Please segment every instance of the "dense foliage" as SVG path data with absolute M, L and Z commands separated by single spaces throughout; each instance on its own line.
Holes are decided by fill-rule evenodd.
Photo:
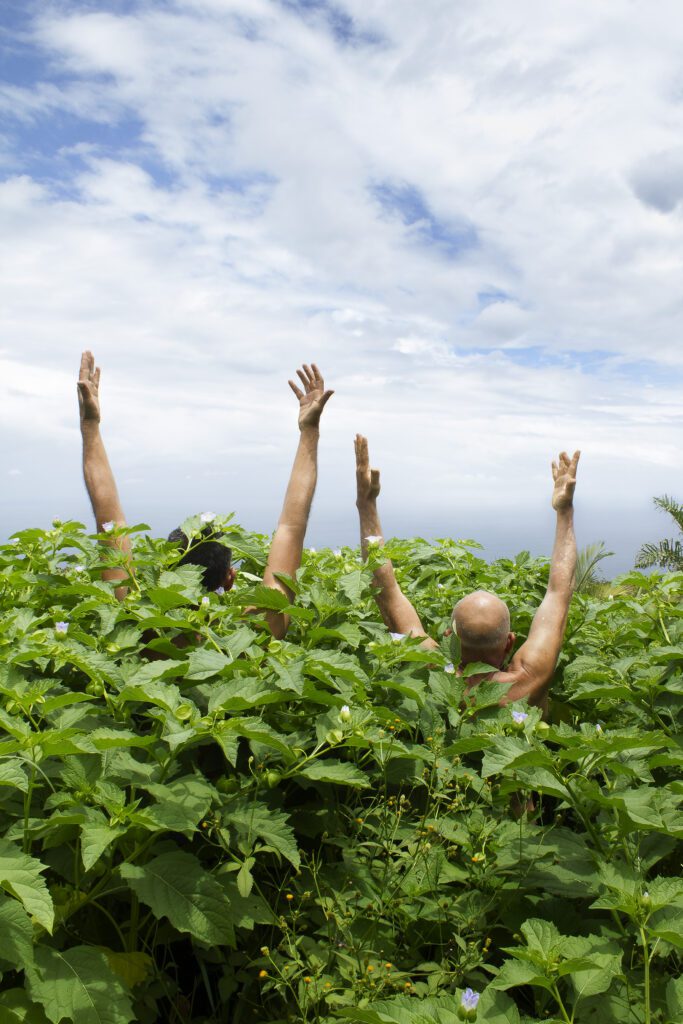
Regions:
M 499 708 L 500 687 L 485 682 L 468 704 L 452 665 L 458 654 L 445 639 L 442 652 L 422 652 L 415 641 L 388 636 L 372 602 L 369 572 L 352 549 L 304 553 L 287 642 L 274 641 L 247 608 L 286 605 L 286 598 L 259 585 L 267 541 L 228 524 L 226 538 L 243 561 L 237 585 L 229 594 L 203 594 L 194 567 L 177 568 L 178 551 L 136 531 L 136 575 L 123 603 L 100 578 L 102 548 L 76 524 L 56 524 L 51 531 L 27 530 L 0 549 L 0 821 L 0 1020 L 46 1023 L 350 1021 L 520 1024 L 536 1021 L 681 1024 L 683 983 L 679 976 L 683 929 L 681 723 L 683 700 L 683 577 L 629 575 L 611 600 L 576 596 L 556 680 L 550 725 L 522 704 Z M 520 641 L 545 589 L 548 565 L 525 554 L 487 566 L 468 543 L 410 541 L 390 545 L 400 580 L 435 637 L 443 635 L 454 600 L 475 586 L 493 589 L 509 601 Z

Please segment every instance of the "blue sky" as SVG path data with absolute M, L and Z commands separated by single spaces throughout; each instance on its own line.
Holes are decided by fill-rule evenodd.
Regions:
M 299 362 L 316 359 L 336 391 L 323 422 L 320 483 L 309 534 L 314 545 L 355 539 L 352 439 L 356 430 L 369 434 L 373 459 L 383 470 L 382 509 L 386 533 L 475 536 L 494 554 L 548 550 L 552 533 L 548 465 L 560 447 L 583 449 L 578 495 L 579 543 L 603 539 L 614 552 L 613 571 L 627 568 L 641 542 L 665 534 L 668 524 L 651 508 L 652 495 L 675 491 L 681 476 L 681 274 L 683 270 L 683 80 L 680 69 L 683 17 L 675 2 L 552 6 L 525 0 L 521 4 L 398 0 L 154 0 L 105 3 L 44 0 L 4 4 L 0 16 L 0 214 L 2 341 L 2 533 L 56 516 L 89 516 L 80 478 L 74 379 L 81 348 L 91 347 L 103 368 L 103 429 L 128 515 L 165 532 L 190 511 L 235 509 L 245 524 L 267 531 L 274 527 L 296 440 L 295 411 L 286 382 Z

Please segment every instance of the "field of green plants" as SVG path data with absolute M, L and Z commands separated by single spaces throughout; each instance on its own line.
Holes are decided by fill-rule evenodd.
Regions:
M 102 547 L 76 523 L 55 524 L 53 530 L 26 530 L 0 549 L 0 1022 L 103 1024 L 312 1022 L 529 1024 L 538 1021 L 608 1024 L 680 1024 L 683 1020 L 683 927 L 681 725 L 683 714 L 683 574 L 625 576 L 606 598 L 576 596 L 552 692 L 551 723 L 523 704 L 499 707 L 500 686 L 484 682 L 470 702 L 452 668 L 458 652 L 444 639 L 442 652 L 422 652 L 415 640 L 391 638 L 382 624 L 370 592 L 371 575 L 354 550 L 305 552 L 286 642 L 275 641 L 247 607 L 285 607 L 286 597 L 260 586 L 268 539 L 223 525 L 242 568 L 232 592 L 205 595 L 194 567 L 177 568 L 179 551 L 134 529 L 136 574 L 123 603 L 100 578 Z M 525 555 L 487 565 L 471 543 L 414 540 L 389 544 L 399 580 L 434 637 L 443 636 L 454 601 L 474 587 L 493 589 L 509 602 L 520 643 L 545 590 L 548 564 Z

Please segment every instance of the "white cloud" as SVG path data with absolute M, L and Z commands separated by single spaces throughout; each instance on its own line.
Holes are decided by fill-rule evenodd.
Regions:
M 11 82 L 0 93 L 0 108 L 14 115 L 17 134 L 3 145 L 7 180 L 0 185 L 3 264 L 5 430 L 77 448 L 73 375 L 80 348 L 92 347 L 103 365 L 107 438 L 124 475 L 152 481 L 154 464 L 174 464 L 207 484 L 233 465 L 247 472 L 253 495 L 239 511 L 274 522 L 295 438 L 294 411 L 285 382 L 299 361 L 317 358 L 337 392 L 327 411 L 318 515 L 342 515 L 339 481 L 352 478 L 350 439 L 364 429 L 381 457 L 388 508 L 431 508 L 444 518 L 454 506 L 492 506 L 502 493 L 510 507 L 545 501 L 547 463 L 557 446 L 583 446 L 586 484 L 604 506 L 670 488 L 681 465 L 679 298 L 683 251 L 677 172 L 682 111 L 679 66 L 683 21 L 676 5 L 571 4 L 450 3 L 445 0 L 347 0 L 337 6 L 356 20 L 352 34 L 345 20 L 264 0 L 176 0 L 172 5 L 149 3 L 125 14 L 66 3 L 42 8 L 30 29 L 44 59 L 43 72 L 31 87 Z M 468 225 L 478 242 L 453 252 L 453 225 Z M 186 502 L 167 474 L 161 484 L 178 519 Z M 47 122 L 56 148 L 38 160 Z M 217 498 L 201 491 L 197 505 L 217 507 Z M 377 201 L 383 185 L 395 206 Z M 49 476 L 49 450 L 38 457 Z

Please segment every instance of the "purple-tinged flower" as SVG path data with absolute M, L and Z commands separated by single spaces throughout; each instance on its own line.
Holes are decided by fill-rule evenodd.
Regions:
M 219 596 L 225 595 L 224 594 L 226 589 L 222 586 L 217 587 L 214 592 Z
M 77 573 L 81 573 L 85 572 L 85 566 L 81 564 L 78 564 L 73 567 L 75 572 Z
M 468 987 L 462 994 L 460 1004 L 463 1010 L 469 1011 L 476 1010 L 481 995 Z
M 308 549 L 310 554 L 315 554 L 317 549 L 314 547 L 309 547 L 309 549 Z
M 214 521 L 216 517 L 216 513 L 212 512 L 205 512 L 200 515 L 200 519 L 202 523 L 208 524 Z
M 453 674 L 455 673 L 455 667 L 453 663 L 449 663 L 444 666 L 444 670 L 446 673 Z
M 201 605 L 204 606 L 208 606 L 210 602 L 210 600 L 208 596 L 204 596 L 201 600 Z
M 523 724 L 529 717 L 528 713 L 522 711 L 514 710 L 513 709 L 512 714 L 513 721 L 517 724 Z
M 603 732 L 603 730 L 602 726 L 598 723 L 595 727 L 597 733 L 599 734 Z
M 404 638 L 405 638 L 406 634 L 398 632 L 390 632 L 390 637 L 394 642 L 398 642 Z
M 102 531 L 108 533 L 114 529 L 115 525 L 114 521 L 107 521 L 102 524 Z
M 340 558 L 338 557 L 342 557 L 342 550 L 339 548 L 335 548 L 333 551 L 334 556 Z
M 64 621 L 59 622 L 55 623 L 55 632 L 59 634 L 66 634 L 68 631 L 68 622 Z

